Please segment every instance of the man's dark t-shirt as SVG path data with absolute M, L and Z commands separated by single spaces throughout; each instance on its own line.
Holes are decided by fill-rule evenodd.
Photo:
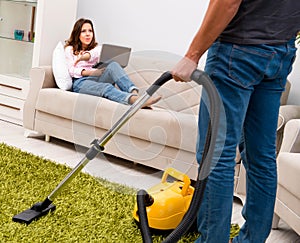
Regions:
M 297 32 L 300 31 L 300 0 L 243 0 L 237 14 L 228 26 L 220 36 L 220 40 L 240 44 L 281 44 L 286 42 L 296 36 Z

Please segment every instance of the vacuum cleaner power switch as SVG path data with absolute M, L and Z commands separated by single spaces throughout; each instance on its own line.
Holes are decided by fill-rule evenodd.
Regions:
M 54 204 L 50 204 L 48 207 L 40 211 L 34 209 L 34 206 L 31 208 L 24 211 L 19 214 L 18 214 L 13 217 L 13 221 L 16 222 L 22 223 L 29 224 L 33 221 L 47 214 L 48 212 L 53 211 L 57 208 L 56 207 Z

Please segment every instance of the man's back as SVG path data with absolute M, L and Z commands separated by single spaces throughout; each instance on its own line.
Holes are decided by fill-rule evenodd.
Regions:
M 300 0 L 243 0 L 238 12 L 229 25 L 221 35 L 220 40 L 231 42 L 238 44 L 281 44 L 286 42 L 295 36 L 300 29 Z

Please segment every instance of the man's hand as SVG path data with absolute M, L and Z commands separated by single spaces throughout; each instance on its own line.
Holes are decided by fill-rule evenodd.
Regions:
M 177 63 L 171 71 L 171 75 L 172 74 L 175 81 L 180 81 L 187 82 L 191 81 L 191 75 L 193 72 L 197 67 L 197 63 L 186 57 L 184 57 Z

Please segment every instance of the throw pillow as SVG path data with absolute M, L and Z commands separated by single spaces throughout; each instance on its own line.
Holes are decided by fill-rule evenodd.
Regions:
M 70 90 L 72 87 L 72 79 L 69 73 L 65 56 L 64 47 L 62 43 L 63 42 L 59 42 L 55 48 L 53 52 L 52 60 L 52 64 L 53 74 L 57 85 L 60 89 L 65 90 Z

